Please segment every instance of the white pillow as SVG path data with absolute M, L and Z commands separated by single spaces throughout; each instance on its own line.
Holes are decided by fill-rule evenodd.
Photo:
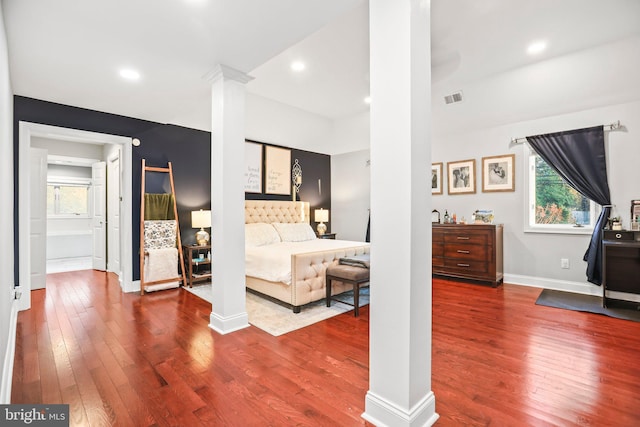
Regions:
M 306 223 L 273 223 L 272 225 L 274 226 L 283 242 L 298 242 L 302 241 L 313 240 L 317 238 L 316 235 L 310 225 Z
M 251 223 L 249 224 L 245 224 L 245 246 L 262 246 L 280 242 L 281 240 L 279 235 L 275 228 L 271 224 L 265 223 Z

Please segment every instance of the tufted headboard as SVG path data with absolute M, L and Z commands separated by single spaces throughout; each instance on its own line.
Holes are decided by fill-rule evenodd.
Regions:
M 309 202 L 278 201 L 270 200 L 245 200 L 245 223 L 256 223 L 260 222 L 267 223 L 289 223 L 310 222 L 309 213 L 310 211 Z

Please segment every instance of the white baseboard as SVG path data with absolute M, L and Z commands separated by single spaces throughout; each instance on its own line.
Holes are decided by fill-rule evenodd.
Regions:
M 136 281 L 131 281 L 128 286 L 122 282 L 123 284 L 122 288 L 123 292 L 127 293 L 136 292 L 140 292 L 140 280 L 134 280 Z
M 14 362 L 17 327 L 17 319 L 19 310 L 18 301 L 14 299 L 12 303 L 9 321 L 9 325 L 8 338 L 6 346 L 6 352 L 4 356 L 4 363 L 2 369 L 2 374 L 0 388 L 0 404 L 10 404 L 11 398 L 12 381 Z
M 406 408 L 402 408 L 390 401 L 369 390 L 366 395 L 365 400 L 365 412 L 361 415 L 363 419 L 379 427 L 394 427 L 398 426 L 407 427 L 423 427 L 432 426 L 440 416 L 435 411 L 435 396 L 431 390 L 416 404 L 408 410 Z
M 557 290 L 589 295 L 602 296 L 602 287 L 586 282 L 581 282 L 567 281 L 555 279 L 511 274 L 504 274 L 504 283 L 526 286 Z
M 215 331 L 221 334 L 227 334 L 242 329 L 249 327 L 250 325 L 248 321 L 248 315 L 246 312 L 242 312 L 235 315 L 231 316 L 224 317 L 212 312 L 210 315 L 210 322 L 209 327 Z
M 566 281 L 528 276 L 505 274 L 504 282 L 510 284 L 543 288 L 595 296 L 602 297 L 602 287 L 586 282 L 578 282 Z M 609 298 L 634 302 L 640 302 L 640 295 L 614 291 L 607 291 L 607 297 Z

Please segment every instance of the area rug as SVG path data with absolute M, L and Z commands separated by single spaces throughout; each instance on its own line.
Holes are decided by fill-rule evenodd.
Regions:
M 608 299 L 606 308 L 602 307 L 602 298 L 597 296 L 579 294 L 547 289 L 543 289 L 535 304 L 556 308 L 600 314 L 616 318 L 635 321 L 640 321 L 640 305 L 637 303 Z
M 327 307 L 324 299 L 303 306 L 300 313 L 294 314 L 291 308 L 279 304 L 250 292 L 246 292 L 246 307 L 250 324 L 257 327 L 274 336 L 279 336 L 310 325 L 340 314 L 353 310 L 352 306 L 333 300 L 331 307 Z M 209 302 L 212 302 L 212 289 L 210 284 L 182 288 Z M 369 305 L 369 287 L 360 288 L 359 306 Z M 336 296 L 343 301 L 353 303 L 353 291 Z

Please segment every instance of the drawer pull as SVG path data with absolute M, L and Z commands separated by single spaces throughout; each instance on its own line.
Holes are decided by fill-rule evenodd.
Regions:
M 457 236 L 457 239 L 460 240 L 467 240 L 471 239 L 469 237 L 461 236 Z
M 469 254 L 471 252 L 467 250 L 457 250 L 457 253 L 465 254 Z
M 615 237 L 618 239 L 620 239 L 622 236 L 622 234 L 620 233 L 616 233 Z
M 470 267 L 470 265 L 469 264 L 459 263 L 456 265 L 459 267 Z

